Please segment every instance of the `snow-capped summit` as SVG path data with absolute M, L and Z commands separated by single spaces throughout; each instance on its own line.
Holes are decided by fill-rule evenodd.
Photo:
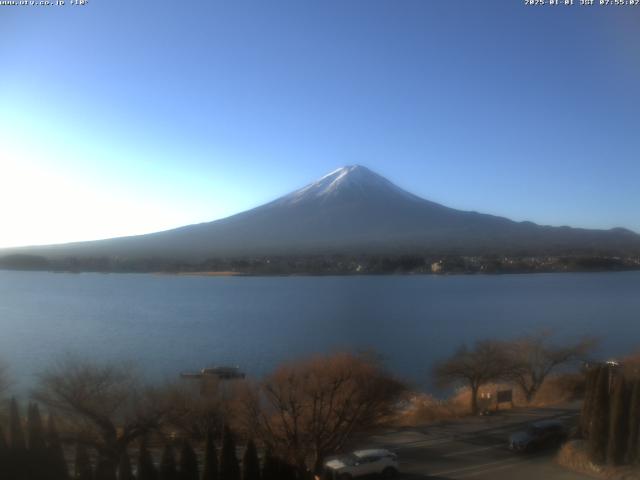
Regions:
M 398 196 L 408 199 L 417 199 L 419 198 L 402 189 L 380 175 L 361 165 L 348 165 L 337 169 L 323 176 L 316 181 L 277 200 L 279 204 L 290 204 L 309 201 L 324 200 L 331 198 L 353 199 L 376 196 L 383 197 L 387 195 L 394 197 Z

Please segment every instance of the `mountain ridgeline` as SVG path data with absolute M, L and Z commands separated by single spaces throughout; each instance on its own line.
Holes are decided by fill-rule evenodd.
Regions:
M 453 209 L 424 199 L 405 191 L 379 175 L 362 166 L 347 166 L 334 171 L 307 186 L 259 207 L 219 220 L 151 234 L 86 242 L 3 250 L 0 255 L 9 258 L 30 258 L 34 268 L 38 269 L 39 262 L 72 257 L 82 263 L 83 259 L 113 259 L 136 261 L 154 258 L 169 262 L 201 262 L 214 258 L 298 257 L 335 255 L 432 256 L 633 256 L 640 255 L 640 235 L 625 229 L 600 230 L 543 226 L 528 222 L 516 222 L 502 217 Z

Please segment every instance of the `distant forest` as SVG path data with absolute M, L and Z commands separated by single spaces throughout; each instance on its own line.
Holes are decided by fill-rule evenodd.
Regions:
M 640 257 L 585 256 L 581 255 L 553 256 L 436 256 L 414 255 L 360 255 L 275 256 L 222 258 L 213 258 L 198 262 L 155 258 L 64 257 L 58 258 L 47 258 L 40 256 L 21 254 L 0 257 L 0 269 L 67 272 L 142 273 L 204 273 L 225 272 L 244 275 L 350 275 L 377 274 L 464 274 L 487 273 L 495 274 L 516 273 L 640 270 Z

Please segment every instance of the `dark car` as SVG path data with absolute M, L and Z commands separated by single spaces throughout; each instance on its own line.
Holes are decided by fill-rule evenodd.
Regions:
M 526 430 L 512 434 L 509 439 L 509 446 L 511 450 L 522 452 L 528 452 L 558 445 L 567 438 L 567 431 L 565 426 L 560 421 L 550 420 L 546 420 L 530 424 Z

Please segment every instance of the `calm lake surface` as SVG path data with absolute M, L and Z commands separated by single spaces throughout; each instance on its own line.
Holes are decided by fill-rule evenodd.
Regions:
M 118 274 L 65 274 L 0 271 L 0 358 L 9 363 L 17 388 L 26 392 L 38 372 L 66 352 L 103 360 L 127 358 L 136 362 L 143 373 L 156 380 L 172 379 L 181 372 L 215 364 L 238 364 L 251 376 L 260 376 L 285 359 L 293 359 L 313 353 L 349 349 L 375 349 L 383 355 L 389 368 L 423 388 L 430 388 L 429 369 L 434 362 L 452 353 L 461 343 L 484 338 L 506 338 L 550 327 L 561 337 L 572 338 L 585 334 L 601 336 L 600 356 L 619 356 L 640 348 L 640 272 L 584 274 L 557 274 L 478 276 L 263 277 L 208 277 Z

